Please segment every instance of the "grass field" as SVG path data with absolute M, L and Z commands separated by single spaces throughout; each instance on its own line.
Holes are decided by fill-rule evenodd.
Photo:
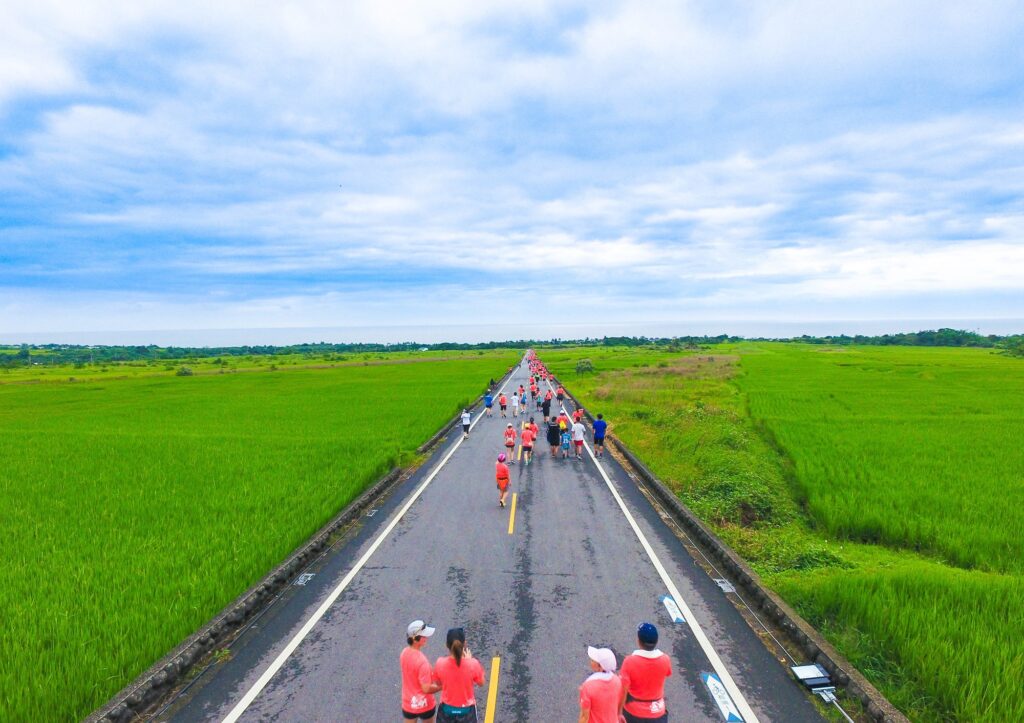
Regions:
M 282 367 L 277 372 L 208 374 L 186 377 L 134 374 L 103 381 L 0 384 L 0 653 L 0 720 L 79 720 L 266 573 L 388 468 L 413 455 L 416 447 L 519 357 L 515 351 L 443 355 L 451 360 L 312 369 Z
M 983 350 L 741 344 L 688 355 L 649 349 L 547 351 L 541 357 L 594 412 L 603 412 L 621 437 L 780 592 L 915 721 L 1024 720 L 1024 576 L 1024 505 L 1024 445 L 1024 363 Z M 597 373 L 577 376 L 573 371 L 578 358 L 591 358 Z

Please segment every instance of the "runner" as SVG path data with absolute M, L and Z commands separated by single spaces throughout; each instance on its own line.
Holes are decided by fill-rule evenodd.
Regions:
M 510 475 L 508 466 L 505 464 L 506 458 L 505 453 L 500 453 L 497 458 L 496 467 L 496 482 L 499 493 L 499 507 L 505 507 L 505 504 L 510 483 Z
M 557 400 L 560 404 L 564 401 L 565 397 L 565 391 L 563 387 L 559 385 L 556 391 Z
M 525 390 L 521 390 L 520 403 L 522 409 L 525 415 L 527 408 L 527 395 Z
M 595 456 L 602 457 L 604 450 L 604 442 L 607 429 L 607 423 L 603 418 L 603 414 L 599 413 L 593 424 L 593 432 Z
M 502 417 L 504 418 L 508 417 L 506 413 L 508 400 L 505 394 L 501 393 L 498 399 L 498 401 Z
M 573 413 L 572 417 L 574 422 L 580 422 L 582 419 L 585 411 L 581 408 L 577 408 Z
M 550 415 L 551 401 L 550 397 L 546 397 L 541 403 L 541 409 L 543 413 L 543 418 L 546 423 Z
M 524 464 L 528 465 L 531 461 L 534 441 L 536 437 L 536 434 L 530 424 L 526 424 L 521 434 L 522 445 Z
M 548 389 L 543 397 L 549 402 L 551 401 L 553 397 L 553 393 L 551 389 Z
M 575 446 L 576 459 L 582 459 L 582 453 L 585 435 L 585 428 L 583 424 L 577 421 L 572 426 L 572 436 Z
M 433 695 L 442 688 L 433 682 L 430 663 L 422 651 L 436 630 L 420 620 L 416 620 L 407 626 L 407 647 L 400 653 L 400 665 L 402 677 L 402 715 L 405 720 L 419 720 L 429 723 L 433 722 L 436 711 L 436 701 Z
M 557 458 L 557 451 L 560 444 L 561 431 L 559 428 L 557 421 L 552 419 L 551 421 L 545 420 L 547 423 L 546 437 L 551 449 L 551 458 Z
M 665 680 L 672 675 L 671 661 L 668 655 L 657 649 L 658 631 L 653 624 L 645 622 L 637 627 L 638 649 L 624 659 L 621 669 L 622 691 L 619 706 L 619 712 L 628 723 L 667 723 L 668 717 L 664 694 Z
M 619 723 L 619 704 L 621 697 L 622 682 L 615 673 L 616 661 L 614 653 L 609 648 L 600 648 L 588 647 L 588 656 L 592 673 L 580 687 L 580 710 L 579 723 Z
M 477 723 L 477 716 L 474 686 L 482 686 L 485 682 L 485 675 L 482 665 L 473 657 L 469 648 L 465 646 L 465 634 L 463 628 L 451 628 L 447 634 L 446 644 L 450 655 L 438 659 L 434 667 L 433 680 L 441 685 L 441 703 L 436 723 Z
M 558 420 L 560 427 L 564 430 L 569 430 L 570 428 L 569 418 L 563 407 L 558 416 Z
M 485 409 L 486 416 L 491 417 L 493 404 L 494 399 L 490 389 L 486 393 L 484 397 L 484 401 Z
M 520 402 L 519 395 L 513 394 L 511 398 L 512 416 L 514 418 L 518 417 Z
M 567 459 L 569 455 L 569 451 L 571 443 L 571 435 L 569 431 L 563 428 L 561 429 L 560 436 L 560 445 L 563 459 Z
M 514 448 L 516 443 L 517 435 L 512 423 L 508 423 L 504 434 L 505 444 L 507 451 L 509 464 L 514 463 Z
M 462 412 L 461 417 L 462 427 L 463 425 L 464 439 L 468 438 L 471 424 L 471 415 L 466 408 Z

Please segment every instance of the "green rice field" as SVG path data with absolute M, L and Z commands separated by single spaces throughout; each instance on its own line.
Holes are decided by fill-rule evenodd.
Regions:
M 1024 362 L 983 349 L 836 347 L 769 343 L 723 345 L 698 352 L 669 353 L 663 348 L 549 350 L 541 356 L 592 411 L 605 413 L 614 431 L 761 573 L 764 579 L 817 627 L 914 721 L 983 721 L 1024 720 L 1024 471 Z M 575 364 L 580 358 L 591 358 L 596 373 L 576 375 Z
M 349 365 L 306 360 L 249 359 L 248 369 L 227 370 L 207 359 L 197 364 L 194 376 L 176 377 L 173 370 L 113 366 L 102 372 L 94 368 L 18 372 L 0 379 L 0 720 L 56 721 L 80 719 L 102 703 L 275 566 L 378 477 L 399 462 L 411 462 L 419 445 L 519 358 L 515 351 L 407 355 L 392 359 L 358 359 Z

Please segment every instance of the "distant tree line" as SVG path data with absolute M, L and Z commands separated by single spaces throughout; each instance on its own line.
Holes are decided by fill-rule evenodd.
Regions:
M 997 348 L 1008 355 L 1024 357 L 1024 335 L 981 335 L 971 331 L 944 328 L 917 332 L 871 336 L 864 335 L 810 336 L 787 338 L 745 337 L 727 335 L 666 337 L 622 336 L 567 339 L 500 341 L 473 344 L 448 342 L 432 344 L 405 342 L 391 344 L 369 343 L 312 343 L 282 346 L 268 345 L 252 345 L 228 347 L 92 346 L 57 344 L 31 345 L 0 345 L 0 369 L 32 364 L 51 365 L 96 365 L 125 362 L 172 362 L 199 358 L 294 355 L 316 356 L 348 354 L 406 352 L 419 350 L 442 351 L 479 351 L 502 348 L 522 349 L 535 347 L 554 348 L 573 346 L 646 346 L 663 347 L 670 351 L 690 350 L 727 342 L 752 341 L 773 341 L 828 345 L 857 345 Z

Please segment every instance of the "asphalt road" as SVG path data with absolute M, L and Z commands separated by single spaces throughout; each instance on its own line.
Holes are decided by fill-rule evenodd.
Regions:
M 698 565 L 611 456 L 599 460 L 609 483 L 588 453 L 583 460 L 550 459 L 543 438 L 534 464 L 511 466 L 515 513 L 498 507 L 493 471 L 505 424 L 495 408 L 495 416 L 477 421 L 468 440 L 454 432 L 421 470 L 398 488 L 347 542 L 319 562 L 306 584 L 296 585 L 232 646 L 230 657 L 211 668 L 159 718 L 165 721 L 401 721 L 398 656 L 405 643 L 405 626 L 420 617 L 439 629 L 424 652 L 432 661 L 443 654 L 446 628 L 465 626 L 469 646 L 490 676 L 493 658 L 500 658 L 493 721 L 575 721 L 578 714 L 577 688 L 589 673 L 586 645 L 606 645 L 621 655 L 633 651 L 637 623 L 653 621 L 661 632 L 660 648 L 671 655 L 674 671 L 665 688 L 670 718 L 676 721 L 726 721 L 702 675 L 710 672 L 734 682 L 732 703 L 745 721 L 822 721 L 814 706 L 714 582 Z M 668 580 L 690 610 L 690 622 L 673 623 L 661 599 L 671 591 Z M 485 721 L 488 687 L 477 692 L 480 720 Z M 509 382 L 510 389 L 527 380 L 522 369 Z M 635 520 L 635 530 L 609 485 Z

